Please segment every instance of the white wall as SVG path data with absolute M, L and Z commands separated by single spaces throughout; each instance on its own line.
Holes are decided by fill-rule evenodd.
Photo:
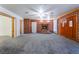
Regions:
M 12 27 L 11 27 L 12 26 L 12 23 L 11 23 L 12 21 L 11 21 L 12 19 L 8 17 L 0 16 L 0 36 L 7 35 L 11 36 L 12 35 Z M 22 17 L 21 17 L 16 14 L 10 11 L 10 10 L 8 10 L 0 6 L 0 12 L 2 12 L 9 15 L 15 17 L 16 19 L 15 19 L 15 23 L 14 23 L 15 25 L 14 26 L 15 26 L 15 29 L 14 29 L 16 31 L 15 34 L 17 35 L 15 37 L 20 35 L 20 19 L 22 19 Z M 6 21 L 6 19 L 10 19 Z M 7 24 L 6 23 L 7 22 Z M 16 23 L 17 22 L 17 23 Z M 1 29 L 2 28 L 2 29 Z M 10 35 L 11 34 L 11 35 Z
M 22 35 L 24 32 L 24 21 L 22 19 Z
M 15 22 L 14 22 L 14 31 L 15 31 L 15 37 L 20 36 L 20 20 L 15 18 L 15 20 L 14 20 Z M 24 23 L 22 22 L 22 34 L 24 33 L 24 25 L 23 25 Z M 22 21 L 23 21 L 23 20 Z
M 54 19 L 53 22 L 54 25 L 53 28 L 54 33 L 57 33 L 57 19 Z
M 15 17 L 14 22 L 14 37 L 17 37 L 17 19 Z
M 37 31 L 37 23 L 36 22 L 32 22 L 32 33 L 36 33 Z
M 16 17 L 14 20 L 14 32 L 15 30 L 14 34 L 15 36 L 14 37 L 20 36 L 20 19 L 19 21 Z
M 17 19 L 17 36 L 20 36 L 20 21 L 21 20 Z
M 4 16 L 0 15 L 0 36 L 12 36 L 12 22 L 11 18 Z

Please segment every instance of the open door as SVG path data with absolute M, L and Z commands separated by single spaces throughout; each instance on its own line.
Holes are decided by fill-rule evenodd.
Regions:
M 32 33 L 36 33 L 37 31 L 37 23 L 36 22 L 32 22 Z

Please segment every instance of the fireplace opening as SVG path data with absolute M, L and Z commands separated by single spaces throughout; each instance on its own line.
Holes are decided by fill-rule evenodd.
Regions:
M 42 29 L 40 30 L 48 30 L 48 24 L 42 24 Z
M 46 34 L 50 33 L 49 29 L 48 28 L 48 24 L 41 24 L 41 33 L 45 33 Z

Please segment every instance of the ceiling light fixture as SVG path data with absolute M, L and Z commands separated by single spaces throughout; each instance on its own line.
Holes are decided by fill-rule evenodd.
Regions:
M 44 12 L 42 8 L 41 7 L 38 11 L 38 13 L 37 13 L 41 20 L 42 20 L 44 16 Z
M 40 13 L 40 14 L 44 12 L 42 8 L 40 8 L 38 12 Z
M 37 13 L 40 18 L 41 21 L 39 22 L 44 22 L 41 20 L 47 19 L 48 21 L 46 22 L 50 22 L 49 19 L 50 21 L 50 17 L 49 13 L 44 13 L 44 11 L 41 7 L 38 12 L 39 13 Z

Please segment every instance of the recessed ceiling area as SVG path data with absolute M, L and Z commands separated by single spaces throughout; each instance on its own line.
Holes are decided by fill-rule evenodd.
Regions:
M 77 4 L 1 4 L 0 6 L 1 6 L 19 15 L 20 16 L 22 16 L 24 18 L 37 19 L 41 19 L 39 18 L 44 19 L 48 19 L 55 18 L 71 10 L 79 7 L 79 5 Z

